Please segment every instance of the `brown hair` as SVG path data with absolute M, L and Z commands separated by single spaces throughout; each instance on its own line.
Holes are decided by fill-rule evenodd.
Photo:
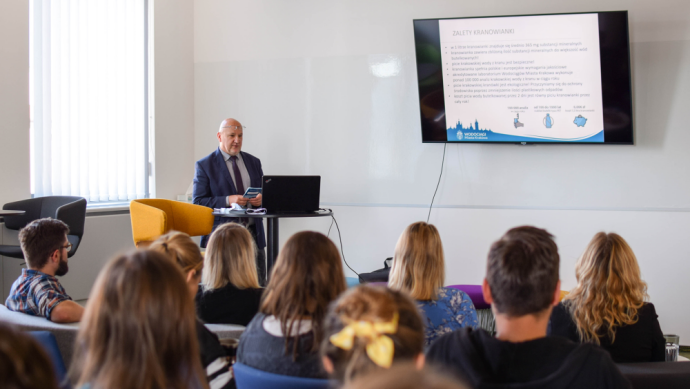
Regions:
M 193 270 L 196 275 L 202 269 L 204 262 L 199 248 L 189 235 L 182 232 L 172 231 L 160 237 L 149 246 L 147 249 L 161 253 L 175 260 L 177 264 L 182 270 L 186 274 Z
M 57 389 L 58 385 L 52 363 L 48 356 L 41 346 L 30 336 L 0 321 L 0 380 L 4 389 Z
M 511 229 L 502 237 L 491 246 L 488 256 L 487 273 L 487 281 L 490 287 L 494 305 L 498 312 L 515 317 L 523 316 L 529 314 L 538 314 L 551 306 L 559 279 L 559 258 L 558 249 L 552 235 L 545 230 L 529 226 L 524 226 Z
M 281 322 L 281 329 L 285 337 L 285 350 L 287 354 L 289 337 L 294 327 L 298 328 L 302 319 L 306 316 L 311 318 L 314 337 L 313 351 L 317 350 L 323 336 L 322 325 L 330 302 L 336 299 L 339 294 L 346 290 L 345 279 L 339 253 L 334 243 L 321 233 L 310 231 L 303 231 L 295 234 L 287 240 L 279 254 L 269 282 L 262 298 L 260 311 L 267 315 L 273 315 Z M 297 358 L 297 346 L 299 342 L 295 339 L 293 343 L 293 358 Z
M 59 220 L 50 218 L 45 218 L 32 221 L 19 231 L 19 237 L 20 245 L 29 268 L 36 270 L 43 268 L 52 254 L 63 247 L 65 243 L 66 236 L 69 231 L 69 227 L 63 222 Z
M 613 343 L 617 327 L 634 324 L 638 319 L 637 313 L 648 297 L 646 284 L 641 278 L 640 270 L 634 253 L 625 240 L 618 234 L 599 232 L 593 238 L 576 264 L 576 277 L 579 284 L 564 298 L 564 304 L 568 309 L 576 325 L 580 339 L 585 342 L 600 344 L 600 337 L 606 332 Z
M 417 389 L 421 388 L 428 389 L 468 389 L 469 387 L 432 368 L 426 367 L 420 371 L 412 362 L 404 362 L 393 366 L 389 369 L 384 371 L 378 371 L 357 378 L 351 382 L 344 385 L 341 389 Z
M 204 291 L 218 289 L 230 284 L 240 289 L 253 288 L 260 288 L 256 267 L 255 256 L 255 243 L 249 231 L 241 225 L 234 223 L 226 223 L 218 227 L 210 237 L 206 250 L 204 264 L 204 269 L 202 273 L 202 286 Z
M 396 245 L 393 264 L 388 285 L 392 289 L 405 291 L 415 300 L 436 300 L 438 289 L 442 287 L 445 280 L 445 273 L 443 249 L 439 233 L 435 226 L 422 222 L 417 222 L 408 226 L 401 235 Z
M 206 379 L 200 363 L 196 332 L 194 305 L 180 268 L 162 254 L 148 250 L 141 250 L 112 259 L 100 273 L 88 301 L 77 337 L 71 375 L 78 388 L 89 383 L 93 389 L 116 388 L 180 389 L 191 387 L 206 387 Z
M 394 291 L 386 288 L 361 285 L 347 291 L 331 304 L 324 326 L 324 337 L 321 343 L 321 355 L 327 357 L 332 361 L 334 368 L 332 377 L 344 382 L 348 382 L 355 377 L 380 368 L 366 354 L 367 340 L 355 338 L 354 346 L 349 350 L 341 349 L 330 342 L 329 337 L 338 333 L 350 323 L 356 321 L 379 322 L 389 322 L 398 314 L 398 325 L 395 333 L 383 335 L 393 340 L 394 348 L 393 361 L 412 360 L 423 353 L 424 335 L 424 325 L 416 305 L 410 298 L 398 291 Z

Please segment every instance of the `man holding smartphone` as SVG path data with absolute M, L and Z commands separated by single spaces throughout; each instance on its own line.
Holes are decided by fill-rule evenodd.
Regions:
M 244 126 L 237 120 L 229 118 L 222 121 L 218 130 L 217 135 L 219 146 L 216 151 L 196 162 L 193 190 L 193 203 L 213 208 L 224 208 L 229 207 L 234 203 L 244 207 L 250 206 L 261 207 L 262 197 L 261 193 L 252 199 L 242 196 L 249 187 L 261 188 L 263 173 L 260 160 L 248 153 L 241 151 L 242 146 Z M 252 235 L 256 243 L 257 249 L 257 268 L 260 284 L 264 286 L 266 281 L 265 242 L 265 233 L 261 219 L 245 218 L 224 218 L 217 216 L 214 222 L 214 229 L 222 223 L 233 222 L 244 224 Z M 201 238 L 201 247 L 206 247 L 208 235 Z

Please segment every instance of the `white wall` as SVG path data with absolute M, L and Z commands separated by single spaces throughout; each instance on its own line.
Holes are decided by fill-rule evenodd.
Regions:
M 186 0 L 152 0 L 154 4 L 154 55 L 155 101 L 152 113 L 155 115 L 155 128 L 153 136 L 155 140 L 155 197 L 159 198 L 176 199 L 177 194 L 184 194 L 193 178 L 195 161 L 193 151 L 194 134 L 193 129 L 194 101 L 193 44 L 193 3 Z
M 30 191 L 29 180 L 29 57 L 29 1 L 2 1 L 0 5 L 0 161 L 0 204 L 20 199 L 26 198 Z
M 628 9 L 630 18 L 636 134 L 636 146 L 566 146 L 448 145 L 445 169 L 430 221 L 441 229 L 447 260 L 447 283 L 480 283 L 489 245 L 509 228 L 526 223 L 544 227 L 556 235 L 562 258 L 561 276 L 565 290 L 574 287 L 574 262 L 594 233 L 601 230 L 621 232 L 636 252 L 664 331 L 677 333 L 690 342 L 690 311 L 684 308 L 682 286 L 689 269 L 690 249 L 683 242 L 690 231 L 690 162 L 687 108 L 690 103 L 690 3 L 681 0 L 552 2 L 547 0 L 474 2 L 405 0 L 367 1 L 256 1 L 198 0 L 194 7 L 194 102 L 195 160 L 215 149 L 214 133 L 221 119 L 233 115 L 246 125 L 244 150 L 261 157 L 265 174 L 322 174 L 322 205 L 334 208 L 340 225 L 346 259 L 359 272 L 380 268 L 384 257 L 391 256 L 398 236 L 408 223 L 425 219 L 438 176 L 443 145 L 421 144 L 411 19 L 420 18 L 615 10 Z M 329 230 L 329 219 L 281 220 L 281 241 L 299 229 Z M 383 62 L 399 70 L 393 77 L 380 78 L 371 70 Z

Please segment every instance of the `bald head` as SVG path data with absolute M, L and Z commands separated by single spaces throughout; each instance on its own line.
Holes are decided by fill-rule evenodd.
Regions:
M 232 128 L 239 127 L 241 128 L 242 126 L 240 122 L 233 118 L 228 118 L 224 120 L 223 120 L 220 125 L 218 131 L 219 132 L 220 132 L 225 128 Z
M 241 151 L 243 135 L 243 128 L 240 122 L 232 118 L 229 118 L 222 121 L 218 131 L 217 136 L 221 150 L 232 156 L 236 155 Z

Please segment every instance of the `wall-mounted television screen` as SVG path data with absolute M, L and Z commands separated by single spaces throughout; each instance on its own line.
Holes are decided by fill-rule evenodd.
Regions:
M 633 144 L 633 126 L 630 57 L 627 11 L 607 12 L 431 19 L 413 20 L 423 142 L 498 143 L 519 143 Z

